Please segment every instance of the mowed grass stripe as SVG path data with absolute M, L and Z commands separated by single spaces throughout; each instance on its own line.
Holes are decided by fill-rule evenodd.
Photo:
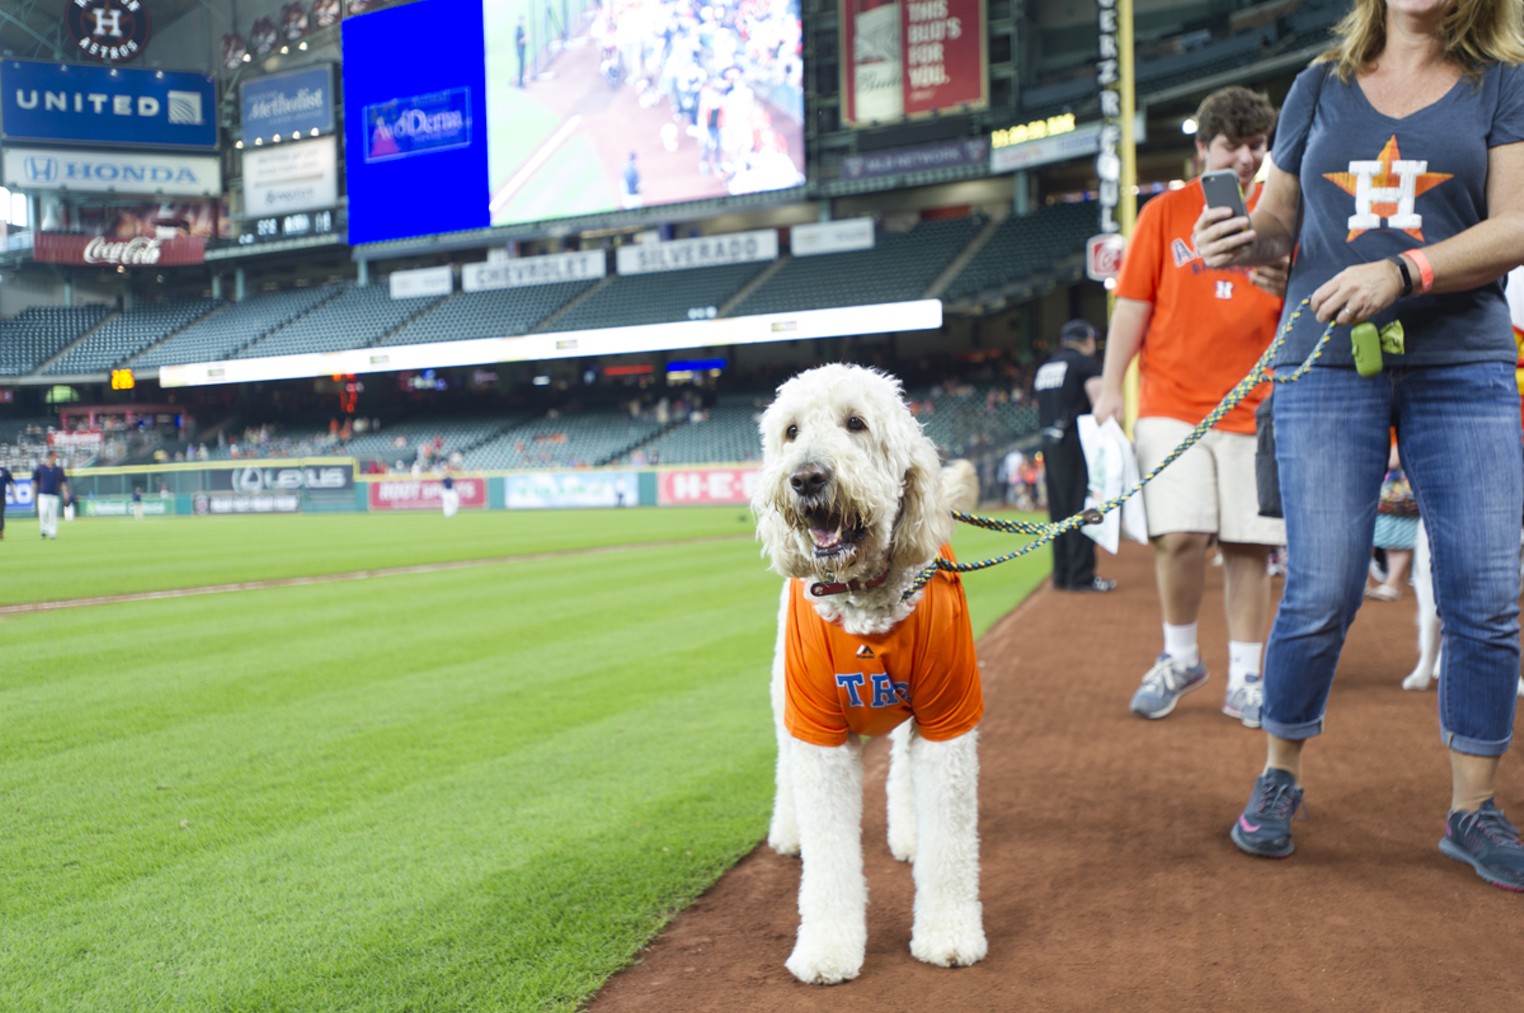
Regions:
M 0 857 L 12 888 L 0 895 L 0 994 L 23 1009 L 572 1009 L 676 912 L 762 837 L 769 807 L 772 746 L 766 682 L 778 586 L 747 537 L 726 540 L 369 580 L 7 617 L 2 624 L 11 656 L 28 660 L 0 679 L 0 811 L 8 816 Z M 1046 552 L 966 580 L 977 627 L 1008 610 L 1045 571 Z M 519 544 L 574 541 L 630 517 L 640 538 L 656 530 L 629 510 L 575 518 L 529 515 L 516 527 Z M 676 511 L 688 533 L 735 527 L 737 511 Z M 967 528 L 957 547 L 965 560 L 1011 547 Z M 248 529 L 250 534 L 306 539 L 300 524 Z M 180 521 L 184 541 L 216 527 Z M 394 519 L 350 517 L 342 530 Z M 201 580 L 216 580 L 214 552 Z M 342 528 L 318 523 L 318 539 Z
M 35 522 L 11 519 L 0 551 L 7 579 L 0 586 L 0 605 L 305 576 L 592 548 L 671 542 L 730 535 L 749 540 L 753 525 L 744 507 L 691 509 L 633 509 L 618 511 L 463 512 L 449 521 L 432 512 L 200 518 L 151 518 L 141 521 L 95 518 L 62 525 L 58 541 L 39 540 Z

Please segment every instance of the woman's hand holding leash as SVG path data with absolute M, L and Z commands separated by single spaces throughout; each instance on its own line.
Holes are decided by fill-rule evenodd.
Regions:
M 1402 293 L 1403 283 L 1397 266 L 1387 259 L 1346 268 L 1317 289 L 1311 296 L 1310 307 L 1320 323 L 1334 322 L 1343 325 L 1350 325 L 1369 319 L 1393 304 Z

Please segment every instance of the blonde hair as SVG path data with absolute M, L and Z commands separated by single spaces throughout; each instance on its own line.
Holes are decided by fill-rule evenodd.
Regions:
M 1524 64 L 1524 21 L 1519 0 L 1456 0 L 1442 20 L 1441 29 L 1446 57 L 1465 68 L 1468 78 L 1478 78 L 1487 66 L 1495 63 Z M 1333 61 L 1335 74 L 1344 82 L 1350 81 L 1369 66 L 1384 50 L 1386 43 L 1386 0 L 1354 0 L 1351 10 L 1332 30 L 1341 41 L 1318 57 L 1316 62 Z

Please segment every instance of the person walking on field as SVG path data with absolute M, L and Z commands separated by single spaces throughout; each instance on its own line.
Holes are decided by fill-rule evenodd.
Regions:
M 1087 467 L 1076 424 L 1078 416 L 1091 413 L 1092 403 L 1101 390 L 1100 365 L 1095 359 L 1097 331 L 1089 322 L 1079 319 L 1065 323 L 1059 333 L 1061 349 L 1037 370 L 1034 379 L 1046 479 L 1049 514 L 1052 521 L 1060 521 L 1084 509 L 1089 484 Z M 1060 591 L 1110 592 L 1116 582 L 1095 576 L 1095 542 L 1076 528 L 1059 535 L 1052 541 L 1054 564 L 1051 585 Z
M 42 463 L 37 466 L 33 474 L 33 492 L 39 521 L 41 538 L 56 540 L 61 503 L 70 492 L 65 471 L 58 463 L 58 453 L 50 449 Z
M 1264 197 L 1248 220 L 1214 208 L 1204 211 L 1196 227 L 1197 248 L 1212 267 L 1249 265 L 1299 251 L 1288 287 L 1286 341 L 1274 364 L 1278 370 L 1304 362 L 1331 324 L 1331 339 L 1304 377 L 1278 387 L 1273 402 L 1280 484 L 1290 549 L 1285 588 L 1267 649 L 1264 715 L 1268 756 L 1230 838 L 1250 855 L 1283 858 L 1294 852 L 1291 821 L 1303 799 L 1304 745 L 1323 731 L 1326 703 L 1347 632 L 1360 605 L 1392 428 L 1431 545 L 1434 591 L 1444 626 L 1438 721 L 1451 768 L 1451 799 L 1438 849 L 1493 885 L 1524 891 L 1524 844 L 1496 801 L 1497 771 L 1513 735 L 1520 657 L 1518 546 L 1524 484 L 1515 346 L 1501 277 L 1524 261 L 1524 11 L 1518 0 L 1354 0 L 1331 48 L 1297 77 L 1288 95 Z M 1381 328 L 1395 320 L 1404 328 L 1404 349 L 1376 371 L 1354 368 L 1352 326 L 1367 321 Z
M 1139 359 L 1140 395 L 1134 435 L 1140 471 L 1145 474 L 1158 465 L 1250 370 L 1275 336 L 1285 272 L 1270 267 L 1253 277 L 1246 268 L 1207 269 L 1191 242 L 1191 231 L 1205 201 L 1199 180 L 1182 188 L 1160 195 L 1143 207 L 1123 262 L 1107 344 L 1102 390 L 1094 412 L 1097 421 L 1123 418 L 1123 380 L 1134 357 Z M 1136 715 L 1157 720 L 1171 714 L 1182 697 L 1206 683 L 1209 670 L 1200 655 L 1197 634 L 1209 545 L 1215 536 L 1224 558 L 1224 593 L 1230 641 L 1227 690 L 1222 712 L 1252 728 L 1260 725 L 1262 648 L 1270 604 L 1269 552 L 1284 542 L 1284 522 L 1260 516 L 1255 475 L 1255 408 L 1267 392 L 1262 385 L 1142 491 L 1163 615 L 1163 651 L 1146 673 L 1129 706 Z M 1206 171 L 1232 169 L 1253 208 L 1260 194 L 1253 182 L 1264 159 L 1276 112 L 1264 96 L 1237 86 L 1210 93 L 1198 109 L 1197 153 Z

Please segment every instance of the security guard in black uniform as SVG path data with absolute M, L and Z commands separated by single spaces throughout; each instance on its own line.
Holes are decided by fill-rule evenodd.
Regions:
M 1100 396 L 1102 367 L 1096 356 L 1097 330 L 1085 320 L 1077 319 L 1064 324 L 1059 333 L 1061 349 L 1037 370 L 1033 388 L 1037 399 L 1049 513 L 1053 521 L 1064 519 L 1084 509 L 1088 485 L 1088 473 L 1076 423 L 1078 416 L 1091 413 L 1092 402 Z M 1053 542 L 1054 563 L 1052 583 L 1057 590 L 1106 593 L 1115 587 L 1115 582 L 1095 576 L 1095 543 L 1077 528 L 1060 535 Z

